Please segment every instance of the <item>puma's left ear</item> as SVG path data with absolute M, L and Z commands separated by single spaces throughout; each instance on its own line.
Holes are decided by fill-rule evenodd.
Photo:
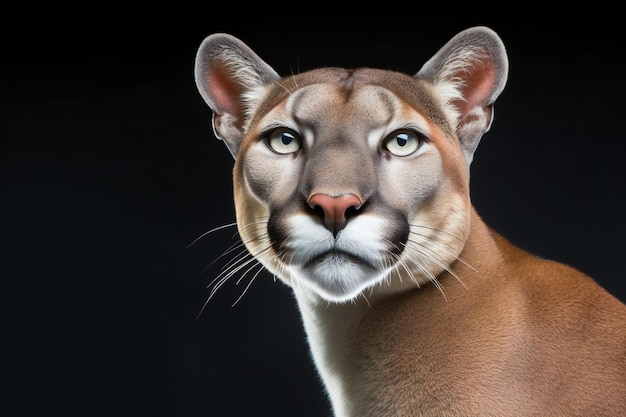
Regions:
M 215 135 L 220 139 L 224 140 L 233 157 L 237 157 L 243 139 L 245 135 L 246 122 L 252 111 L 253 106 L 261 97 L 265 91 L 263 87 L 281 78 L 276 72 L 245 44 L 240 40 L 228 34 L 218 33 L 209 36 L 202 42 L 196 55 L 195 68 L 195 81 L 200 93 L 213 112 L 213 127 Z
M 489 130 L 493 117 L 493 103 L 502 91 L 506 83 L 508 74 L 508 60 L 505 48 L 499 36 L 491 29 L 484 27 L 474 27 L 461 32 L 456 35 L 429 60 L 422 67 L 415 77 L 425 79 L 432 83 L 444 101 L 444 106 L 451 123 L 455 128 L 465 154 L 468 165 L 472 162 L 474 152 L 483 134 Z

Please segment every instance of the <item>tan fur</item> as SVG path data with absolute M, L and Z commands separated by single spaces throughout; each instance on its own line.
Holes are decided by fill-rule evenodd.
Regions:
M 547 416 L 619 416 L 626 410 L 626 323 L 624 306 L 580 272 L 563 265 L 537 258 L 514 247 L 492 231 L 474 213 L 470 237 L 460 258 L 472 260 L 472 264 L 480 273 L 472 272 L 464 263 L 457 263 L 453 269 L 457 275 L 466 277 L 467 289 L 454 279 L 446 279 L 446 303 L 432 286 L 392 297 L 376 305 L 363 316 L 355 343 L 352 366 L 359 380 L 353 383 L 372 387 L 355 401 L 363 406 L 354 415 Z
M 501 39 L 488 28 L 472 28 L 455 36 L 413 76 L 384 70 L 323 68 L 283 79 L 242 42 L 224 33 L 208 36 L 198 51 L 196 70 L 197 87 L 213 111 L 215 135 L 224 141 L 235 158 L 233 181 L 239 233 L 251 254 L 295 292 L 314 360 L 337 417 L 436 416 L 626 416 L 626 306 L 585 275 L 571 267 L 533 256 L 512 245 L 486 225 L 472 207 L 469 192 L 469 170 L 477 144 L 492 122 L 494 101 L 503 89 L 509 66 Z M 398 135 L 418 137 L 420 145 L 406 154 L 394 147 Z M 351 201 L 347 209 L 338 202 Z

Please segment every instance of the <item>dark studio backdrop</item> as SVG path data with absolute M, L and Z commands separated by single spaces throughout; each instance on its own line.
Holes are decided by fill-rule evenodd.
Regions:
M 428 16 L 381 16 L 341 21 L 338 17 L 304 23 L 292 17 L 269 16 L 241 22 L 206 8 L 180 6 L 105 8 L 2 6 L 2 75 L 0 126 L 0 250 L 1 304 L 0 327 L 1 366 L 0 409 L 2 416 L 264 416 L 287 417 L 330 416 L 329 407 L 312 364 L 296 306 L 289 289 L 266 274 L 259 275 L 237 303 L 253 275 L 228 280 L 202 311 L 210 290 L 206 288 L 229 257 L 210 263 L 236 242 L 234 227 L 218 231 L 186 246 L 208 230 L 234 221 L 231 185 L 232 158 L 223 144 L 212 136 L 209 109 L 197 93 L 192 75 L 196 48 L 207 34 L 222 31 L 240 36 L 282 75 L 322 66 L 375 66 L 413 73 L 455 33 L 471 25 L 486 24 L 501 34 L 510 54 L 509 84 L 495 105 L 495 122 L 480 144 L 472 168 L 472 197 L 485 221 L 515 243 L 539 255 L 569 263 L 595 277 L 609 291 L 626 301 L 626 278 L 623 271 L 626 201 L 623 134 L 626 90 L 624 71 L 615 54 L 623 48 L 615 25 L 593 30 L 583 22 L 512 24 L 503 20 L 475 19 L 430 20 Z

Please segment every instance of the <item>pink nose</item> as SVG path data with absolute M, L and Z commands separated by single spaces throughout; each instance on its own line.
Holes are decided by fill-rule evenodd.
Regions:
M 324 213 L 324 221 L 325 227 L 335 234 L 345 226 L 346 222 L 345 214 L 348 209 L 353 208 L 358 210 L 363 204 L 360 198 L 353 194 L 345 194 L 334 197 L 326 194 L 314 194 L 309 198 L 308 202 L 311 208 L 320 207 Z

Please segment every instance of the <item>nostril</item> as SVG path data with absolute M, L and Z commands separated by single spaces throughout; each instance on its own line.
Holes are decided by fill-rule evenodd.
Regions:
M 308 201 L 309 206 L 314 209 L 321 209 L 323 213 L 325 227 L 336 233 L 344 227 L 346 223 L 346 217 L 360 209 L 363 203 L 359 197 L 354 194 L 344 194 L 337 196 L 333 196 L 319 193 L 311 196 Z
M 360 210 L 361 206 L 352 206 L 347 208 L 344 214 L 344 216 L 346 219 L 346 220 L 356 215 Z

